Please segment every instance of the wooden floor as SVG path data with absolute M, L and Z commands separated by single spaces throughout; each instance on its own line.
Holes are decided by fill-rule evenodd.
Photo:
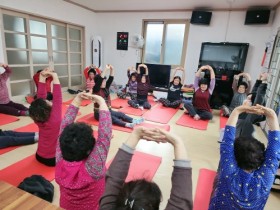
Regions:
M 219 159 L 219 145 L 217 141 L 219 138 L 219 112 L 214 109 L 214 118 L 208 125 L 208 129 L 205 131 L 197 130 L 185 127 L 179 126 L 175 124 L 176 120 L 180 117 L 183 111 L 179 110 L 173 117 L 169 123 L 171 127 L 171 131 L 183 137 L 188 153 L 189 157 L 192 161 L 193 175 L 192 179 L 193 181 L 193 196 L 195 192 L 199 168 L 206 168 L 216 170 Z M 157 155 L 162 157 L 162 162 L 154 178 L 154 180 L 161 188 L 163 195 L 163 200 L 161 206 L 163 210 L 169 197 L 171 185 L 171 180 L 170 182 L 174 155 L 172 146 L 168 144 L 158 144 L 151 142 L 142 141 L 137 145 L 137 150 Z M 34 145 L 24 146 L 2 155 L 0 159 L 0 169 L 8 166 L 24 158 L 25 157 L 35 153 L 37 146 L 35 143 Z M 108 160 L 114 156 L 121 145 L 128 137 L 129 133 L 113 130 L 113 134 L 114 136 L 112 140 L 108 157 Z M 280 193 L 271 193 L 268 201 L 265 210 L 274 210 L 279 208 L 280 204 Z M 30 123 L 33 121 L 28 117 L 20 117 L 19 121 L 1 127 L 2 130 L 15 129 Z M 52 182 L 55 186 L 55 194 L 53 203 L 57 205 L 59 204 L 59 187 L 54 181 Z M 256 138 L 263 141 L 265 144 L 266 138 L 260 128 L 256 126 Z M 92 112 L 92 104 L 85 107 L 81 107 L 80 111 L 82 116 L 91 112 Z M 65 101 L 73 97 L 74 96 L 64 92 L 63 96 Z M 97 130 L 94 125 L 94 130 Z

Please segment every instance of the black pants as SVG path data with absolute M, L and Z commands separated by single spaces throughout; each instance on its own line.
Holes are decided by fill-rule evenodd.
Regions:
M 193 105 L 194 104 L 189 103 L 185 103 L 184 106 L 188 111 L 191 117 L 194 117 L 196 114 L 200 116 L 199 117 L 203 120 L 211 120 L 213 118 L 213 114 L 210 112 L 203 110 L 196 109 Z
M 132 123 L 133 120 L 134 119 L 125 114 L 124 113 L 111 110 L 110 109 L 112 121 L 113 124 L 118 125 L 124 127 L 125 127 L 126 123 Z M 99 113 L 98 111 L 94 111 L 94 118 L 97 120 L 99 120 Z
M 40 156 L 36 153 L 36 157 L 37 161 L 47 166 L 51 166 L 51 167 L 55 166 L 56 162 L 56 158 L 55 157 L 53 158 L 44 158 Z
M 134 100 L 130 100 L 129 99 L 128 104 L 134 108 L 138 108 L 139 106 L 143 106 L 144 109 L 151 109 L 151 105 L 149 104 L 148 100 L 138 99 Z
M 175 109 L 179 107 L 182 102 L 181 98 L 180 100 L 178 100 L 171 102 L 170 100 L 163 98 L 159 98 L 161 99 L 157 100 L 163 104 L 163 106 L 168 107 L 175 108 Z

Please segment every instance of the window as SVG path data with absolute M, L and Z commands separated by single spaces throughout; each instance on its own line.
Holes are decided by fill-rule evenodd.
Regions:
M 59 76 L 62 87 L 66 88 L 82 85 L 83 47 L 83 37 L 84 30 L 82 27 L 76 26 L 66 23 L 59 22 L 29 15 L 10 11 L 3 10 L 3 16 L 4 37 L 7 61 L 9 65 L 13 70 L 10 79 L 10 88 L 12 96 L 17 96 L 31 94 L 34 90 L 33 75 L 40 69 L 50 66 L 54 68 Z
M 189 20 L 172 20 L 156 21 L 152 21 L 144 20 L 144 30 L 145 44 L 143 56 L 143 63 L 161 64 L 165 64 L 175 66 L 183 66 L 185 61 L 186 49 L 187 37 L 189 25 Z

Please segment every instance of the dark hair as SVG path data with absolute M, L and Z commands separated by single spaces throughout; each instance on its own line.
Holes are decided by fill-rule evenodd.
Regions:
M 142 209 L 147 210 L 158 210 L 162 197 L 161 191 L 157 184 L 153 182 L 146 181 L 145 179 L 141 179 L 139 180 L 135 180 L 124 184 L 117 198 L 117 206 L 116 210 L 138 210 Z
M 90 72 L 91 74 L 92 72 L 95 76 L 96 74 L 96 70 L 93 68 L 91 68 L 87 73 L 89 77 Z
M 88 157 L 94 147 L 95 143 L 95 139 L 93 136 L 93 132 L 92 127 L 84 123 L 73 123 L 65 127 L 60 136 L 59 141 L 63 159 L 70 162 L 76 161 L 80 161 Z
M 134 75 L 135 78 L 136 76 L 137 78 L 137 73 L 135 72 L 133 73 L 131 73 L 129 79 L 130 81 Z
M 208 83 L 208 79 L 204 78 L 201 78 L 199 81 L 199 87 L 201 84 L 205 84 L 208 85 L 209 81 Z
M 173 79 L 172 84 L 173 84 L 175 79 L 179 79 L 179 84 L 182 85 L 181 82 L 181 77 L 179 76 L 175 76 Z
M 234 152 L 235 158 L 237 162 L 238 167 L 239 167 L 244 170 L 255 170 L 259 168 L 263 163 L 265 159 L 265 147 L 263 143 L 252 137 L 237 137 L 234 143 Z
M 247 83 L 242 81 L 243 82 L 239 82 L 237 88 L 239 88 L 239 86 L 243 85 L 245 88 L 246 90 L 248 88 L 248 84 Z
M 49 119 L 52 108 L 49 104 L 47 104 L 46 100 L 41 98 L 38 98 L 32 102 L 29 108 L 29 114 L 32 119 L 36 122 L 45 122 Z

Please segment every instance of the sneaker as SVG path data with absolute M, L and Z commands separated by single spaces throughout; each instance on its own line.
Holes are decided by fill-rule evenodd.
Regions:
M 135 123 L 127 123 L 126 122 L 125 127 L 132 128 L 135 126 Z
M 132 123 L 138 124 L 142 124 L 140 123 L 144 122 L 145 119 L 141 117 L 142 118 L 134 118 Z

